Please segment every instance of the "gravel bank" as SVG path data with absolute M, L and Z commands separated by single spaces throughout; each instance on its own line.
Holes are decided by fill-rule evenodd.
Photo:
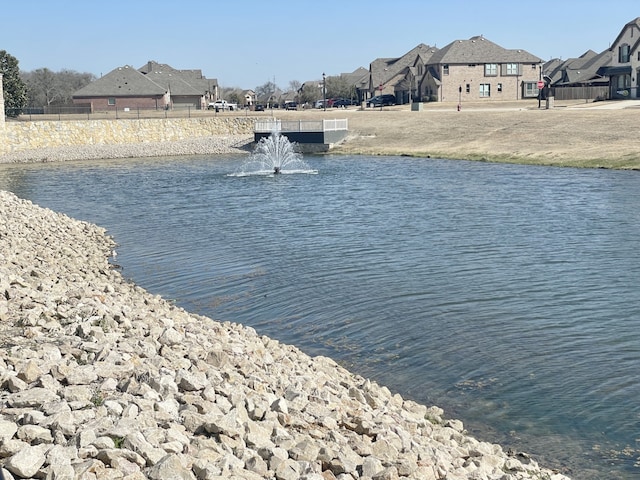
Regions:
M 72 479 L 162 479 L 391 480 L 403 478 L 421 480 L 567 480 L 565 476 L 543 469 L 525 453 L 505 453 L 500 446 L 476 440 L 466 434 L 461 421 L 445 418 L 441 409 L 417 404 L 346 370 L 326 357 L 309 357 L 296 348 L 257 334 L 253 329 L 193 315 L 128 282 L 107 262 L 115 245 L 102 228 L 39 207 L 0 190 L 0 386 L 0 464 L 7 480 L 22 478 Z
M 181 141 L 165 142 L 152 142 L 124 144 L 71 146 L 60 148 L 48 148 L 33 150 L 20 151 L 0 156 L 0 163 L 56 162 L 62 161 L 146 157 L 216 154 L 225 154 L 244 153 L 253 140 L 253 135 L 225 135 L 221 136 L 196 138 Z

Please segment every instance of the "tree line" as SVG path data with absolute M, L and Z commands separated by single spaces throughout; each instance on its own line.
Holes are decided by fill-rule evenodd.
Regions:
M 72 96 L 74 92 L 95 80 L 95 75 L 88 73 L 81 73 L 66 69 L 56 72 L 46 68 L 41 68 L 28 72 L 20 71 L 17 59 L 4 50 L 0 50 L 0 71 L 3 75 L 3 91 L 5 103 L 5 113 L 9 116 L 17 116 L 23 109 L 31 107 L 41 107 L 55 105 L 72 105 Z
M 357 100 L 357 94 L 355 86 L 342 76 L 327 76 L 325 79 L 324 92 L 322 82 L 312 82 L 303 84 L 296 80 L 290 81 L 288 87 L 288 92 L 281 92 L 274 82 L 268 81 L 255 89 L 256 96 L 259 100 L 272 98 L 277 103 L 285 93 L 289 93 L 293 100 L 300 104 L 313 104 L 318 100 L 322 99 L 324 95 L 327 99 L 334 98 L 341 98 Z

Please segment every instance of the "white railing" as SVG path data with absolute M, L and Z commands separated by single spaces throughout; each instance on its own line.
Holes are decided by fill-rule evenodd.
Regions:
M 334 119 L 332 120 L 323 120 L 323 131 L 333 131 L 348 130 L 348 119 Z
M 254 132 L 259 133 L 270 133 L 275 131 L 282 132 L 319 132 L 344 130 L 348 130 L 348 123 L 347 119 L 322 120 L 306 120 L 288 121 L 277 119 L 266 119 L 257 121 L 254 126 Z

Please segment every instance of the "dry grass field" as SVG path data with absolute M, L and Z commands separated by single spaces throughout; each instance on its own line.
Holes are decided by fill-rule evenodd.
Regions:
M 456 103 L 441 103 L 425 104 L 422 111 L 411 111 L 407 105 L 362 110 L 358 108 L 297 111 L 293 112 L 278 111 L 274 114 L 279 118 L 347 118 L 349 122 L 349 135 L 346 141 L 332 149 L 333 153 L 349 154 L 398 155 L 576 167 L 631 169 L 640 169 L 640 138 L 638 124 L 640 109 L 638 102 L 632 101 L 585 103 L 579 102 L 556 104 L 554 108 L 545 109 L 545 102 L 539 110 L 537 100 L 513 102 L 498 102 L 491 104 L 463 104 L 459 112 Z

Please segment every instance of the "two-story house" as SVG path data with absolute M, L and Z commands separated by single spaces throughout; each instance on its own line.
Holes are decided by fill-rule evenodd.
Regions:
M 610 98 L 615 99 L 636 98 L 640 98 L 640 16 L 625 25 L 620 33 L 611 46 L 608 51 L 610 56 L 611 62 L 608 66 L 601 68 L 597 73 L 610 78 Z
M 429 59 L 425 78 L 421 83 L 424 95 L 434 101 L 462 102 L 467 101 L 518 100 L 524 98 L 534 98 L 538 96 L 538 83 L 542 75 L 542 59 L 520 49 L 506 49 L 488 40 L 482 36 L 476 36 L 466 40 L 457 40 L 438 50 Z
M 368 89 L 368 98 L 381 94 L 394 94 L 398 104 L 408 103 L 410 99 L 419 99 L 420 83 L 426 70 L 425 66 L 438 48 L 421 43 L 400 57 L 396 58 L 379 58 L 370 63 Z

